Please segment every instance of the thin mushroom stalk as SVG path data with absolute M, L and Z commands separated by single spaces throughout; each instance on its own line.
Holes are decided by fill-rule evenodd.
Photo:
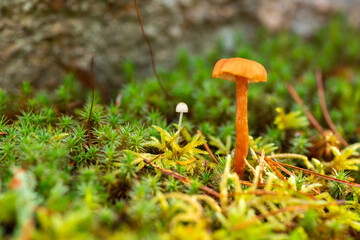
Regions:
M 183 116 L 183 112 L 180 112 L 180 114 L 178 126 L 178 136 L 176 138 L 176 143 L 178 143 L 178 141 L 181 129 L 182 120 Z
M 243 176 L 244 171 L 245 167 L 245 160 L 247 156 L 248 152 L 249 141 L 248 128 L 247 105 L 248 89 L 248 83 L 246 79 L 240 79 L 243 77 L 236 77 L 236 121 L 236 147 L 234 156 L 233 165 L 234 170 L 239 176 Z

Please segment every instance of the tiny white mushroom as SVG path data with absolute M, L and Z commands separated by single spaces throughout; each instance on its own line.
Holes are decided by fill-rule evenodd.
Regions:
M 180 134 L 181 126 L 183 115 L 183 113 L 187 113 L 188 111 L 188 107 L 186 103 L 182 102 L 181 102 L 177 104 L 176 108 L 176 112 L 180 113 L 178 128 L 178 135 L 176 139 L 176 144 L 178 141 L 178 139 Z

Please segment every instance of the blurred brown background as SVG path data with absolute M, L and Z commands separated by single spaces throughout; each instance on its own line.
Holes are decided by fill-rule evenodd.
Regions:
M 128 59 L 136 64 L 140 76 L 152 75 L 148 50 L 140 30 L 133 1 L 129 0 L 87 0 L 83 1 L 69 0 L 0 0 L 0 87 L 11 90 L 25 80 L 30 81 L 37 87 L 52 88 L 62 81 L 65 72 L 74 72 L 82 83 L 87 86 L 91 52 L 96 50 L 95 63 L 96 82 L 105 93 L 116 89 L 123 83 L 122 70 L 122 63 Z M 179 47 L 185 46 L 193 52 L 199 54 L 211 48 L 219 37 L 224 37 L 227 48 L 232 48 L 234 33 L 241 31 L 247 36 L 251 36 L 257 26 L 261 25 L 273 32 L 285 29 L 293 31 L 305 37 L 310 36 L 318 28 L 326 23 L 337 12 L 344 13 L 353 25 L 360 27 L 360 0 L 201 0 L 138 0 L 139 9 L 146 32 L 152 44 L 158 66 L 168 67 L 173 64 Z

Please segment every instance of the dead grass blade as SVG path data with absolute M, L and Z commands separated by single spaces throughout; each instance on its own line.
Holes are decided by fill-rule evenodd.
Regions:
M 302 108 L 311 124 L 322 134 L 324 133 L 324 129 L 322 127 L 317 121 L 304 104 L 302 100 L 298 94 L 295 89 L 291 84 L 287 84 L 286 86 L 290 94 L 299 106 Z
M 316 74 L 316 78 L 318 93 L 321 109 L 324 117 L 327 123 L 336 136 L 341 142 L 344 146 L 349 146 L 349 144 L 347 142 L 341 135 L 337 130 L 335 125 L 332 120 L 328 112 L 326 105 L 324 90 L 322 75 L 322 73 L 320 69 L 317 69 Z

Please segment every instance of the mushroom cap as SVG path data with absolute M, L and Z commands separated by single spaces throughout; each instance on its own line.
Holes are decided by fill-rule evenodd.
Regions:
M 176 112 L 182 112 L 187 113 L 188 111 L 188 107 L 186 103 L 182 102 L 181 102 L 177 104 L 176 108 Z
M 229 80 L 235 82 L 238 77 L 247 79 L 248 83 L 267 82 L 267 73 L 265 69 L 261 64 L 254 61 L 242 58 L 230 58 L 228 59 L 222 59 L 218 61 L 215 65 L 212 73 L 212 77 L 218 79 Z

